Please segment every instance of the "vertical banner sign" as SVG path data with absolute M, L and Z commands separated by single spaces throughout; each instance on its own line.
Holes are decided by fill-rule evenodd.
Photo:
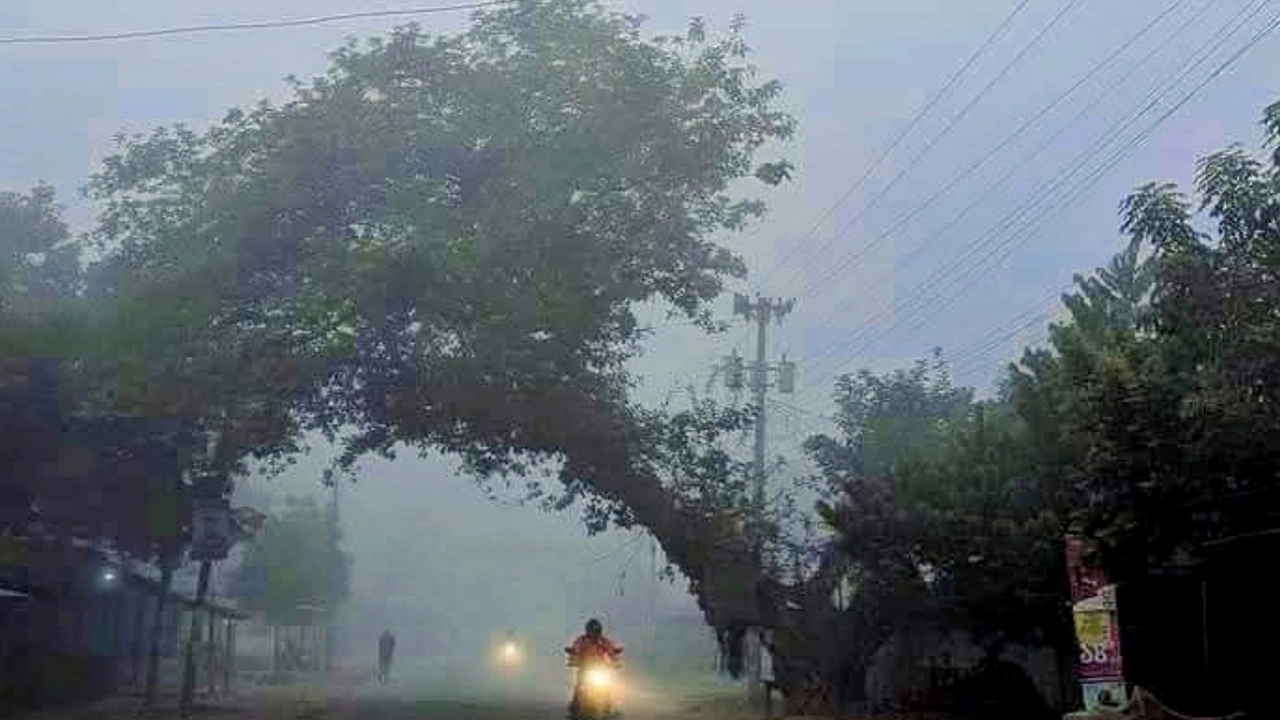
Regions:
M 196 561 L 220 561 L 227 557 L 234 542 L 234 525 L 229 504 L 225 501 L 215 501 L 199 504 L 193 508 L 192 525 L 192 541 L 191 558 Z
M 1084 559 L 1088 546 L 1084 538 L 1078 535 L 1067 535 L 1066 540 L 1066 563 L 1069 576 L 1071 597 L 1073 604 L 1097 596 L 1106 584 L 1106 576 L 1100 569 L 1086 565 Z
M 1117 609 L 1115 599 L 1115 588 L 1101 571 L 1086 565 L 1083 559 L 1089 546 L 1081 536 L 1069 535 L 1066 539 L 1066 556 L 1072 600 L 1074 627 L 1080 651 L 1077 673 L 1083 696 L 1086 711 L 1117 707 L 1125 703 L 1125 691 Z

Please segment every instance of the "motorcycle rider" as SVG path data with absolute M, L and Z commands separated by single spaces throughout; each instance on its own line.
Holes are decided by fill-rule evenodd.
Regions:
M 565 648 L 570 667 L 582 667 L 591 660 L 599 660 L 613 667 L 618 663 L 622 650 L 621 646 L 615 644 L 604 634 L 602 624 L 598 619 L 593 618 L 587 621 L 584 634 L 577 637 L 570 647 Z M 576 684 L 569 708 L 569 718 L 576 718 L 581 686 L 580 680 Z

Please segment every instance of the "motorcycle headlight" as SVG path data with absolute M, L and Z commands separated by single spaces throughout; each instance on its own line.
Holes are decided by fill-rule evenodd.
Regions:
M 592 668 L 586 672 L 586 680 L 588 684 L 594 687 L 605 687 L 609 685 L 611 681 L 611 673 L 606 668 Z

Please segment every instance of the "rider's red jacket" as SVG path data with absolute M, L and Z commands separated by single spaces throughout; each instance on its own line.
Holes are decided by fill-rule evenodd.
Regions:
M 603 635 L 594 639 L 584 634 L 575 639 L 572 645 L 566 649 L 570 663 L 576 665 L 590 659 L 598 659 L 616 663 L 623 649 Z

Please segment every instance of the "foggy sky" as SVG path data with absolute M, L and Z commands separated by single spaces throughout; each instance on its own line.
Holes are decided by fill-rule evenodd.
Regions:
M 801 396 L 786 400 L 801 409 L 772 408 L 770 451 L 793 456 L 803 435 L 824 427 L 830 373 L 840 369 L 896 367 L 940 344 L 954 355 L 973 352 L 994 332 L 994 349 L 959 371 L 959 381 L 987 386 L 999 361 L 1042 335 L 1036 324 L 1001 339 L 1000 328 L 1021 313 L 1036 309 L 1075 272 L 1102 265 L 1118 248 L 1116 204 L 1134 185 L 1156 178 L 1188 183 L 1196 158 L 1236 140 L 1257 147 L 1260 108 L 1276 98 L 1264 80 L 1280 58 L 1275 39 L 1265 41 L 1206 89 L 1069 208 L 1036 227 L 1033 235 L 968 293 L 926 305 L 918 329 L 882 324 L 864 342 L 817 357 L 981 238 L 1040 183 L 1051 178 L 1243 5 L 1243 0 L 1215 0 L 1204 21 L 1170 45 L 1143 71 L 1135 72 L 1055 147 L 1020 169 L 1013 183 L 991 196 L 904 266 L 906 251 L 932 236 L 1025 153 L 1207 0 L 1186 3 L 1164 24 L 975 175 L 905 227 L 886 235 L 893 222 L 975 160 L 1168 4 L 1168 0 L 1083 1 L 894 189 L 850 228 L 852 217 L 1062 6 L 1062 0 L 1034 0 L 995 46 L 927 117 L 868 183 L 807 239 L 806 233 L 864 171 L 904 124 L 1015 4 L 1009 0 L 627 0 L 627 9 L 651 15 L 655 29 L 680 30 L 690 15 L 704 15 L 714 30 L 742 11 L 762 74 L 784 80 L 786 104 L 801 120 L 795 140 L 766 154 L 786 154 L 800 169 L 794 183 L 762 193 L 772 209 L 767 221 L 725 242 L 747 258 L 753 278 L 740 288 L 799 297 L 795 312 L 771 337 L 771 350 L 801 361 Z M 110 135 L 182 120 L 198 128 L 233 106 L 283 96 L 285 74 L 309 77 L 324 70 L 325 54 L 346 36 L 385 33 L 392 21 L 357 21 L 316 27 L 67 46 L 0 46 L 0 88 L 12 110 L 0 116 L 0 187 L 20 190 L 42 179 L 56 184 L 79 229 L 92 215 L 74 193 L 108 149 Z M 627 540 L 618 533 L 587 541 L 576 518 L 495 505 L 452 473 L 449 461 L 437 459 L 376 463 L 342 496 L 362 608 L 410 596 L 422 611 L 492 616 L 500 625 L 520 607 L 541 615 L 537 625 L 569 624 L 588 608 L 621 608 L 616 581 L 630 551 L 592 566 L 588 561 Z M 276 19 L 352 11 L 353 3 L 336 0 L 227 0 L 214 4 L 193 0 L 0 0 L 0 34 L 13 36 L 122 30 L 235 20 Z M 656 337 L 634 367 L 644 379 L 640 395 L 648 403 L 680 402 L 685 385 L 702 391 L 712 363 L 734 346 L 749 353 L 745 326 L 711 340 L 680 324 L 664 325 L 655 308 Z M 886 241 L 810 295 L 799 294 L 829 269 L 882 236 Z M 316 457 L 282 483 L 292 489 L 312 489 L 325 460 Z M 457 31 L 467 20 L 462 14 L 422 17 L 428 30 Z M 1173 92 L 1163 110 L 1244 39 L 1242 35 Z M 691 608 L 678 585 L 661 591 L 664 606 Z M 390 562 L 412 562 L 422 573 L 384 574 Z M 804 238 L 791 266 L 767 271 Z M 361 1 L 359 9 L 402 7 L 407 2 Z M 811 256 L 840 228 L 843 232 L 824 256 Z M 630 566 L 632 583 L 648 559 L 643 552 Z

